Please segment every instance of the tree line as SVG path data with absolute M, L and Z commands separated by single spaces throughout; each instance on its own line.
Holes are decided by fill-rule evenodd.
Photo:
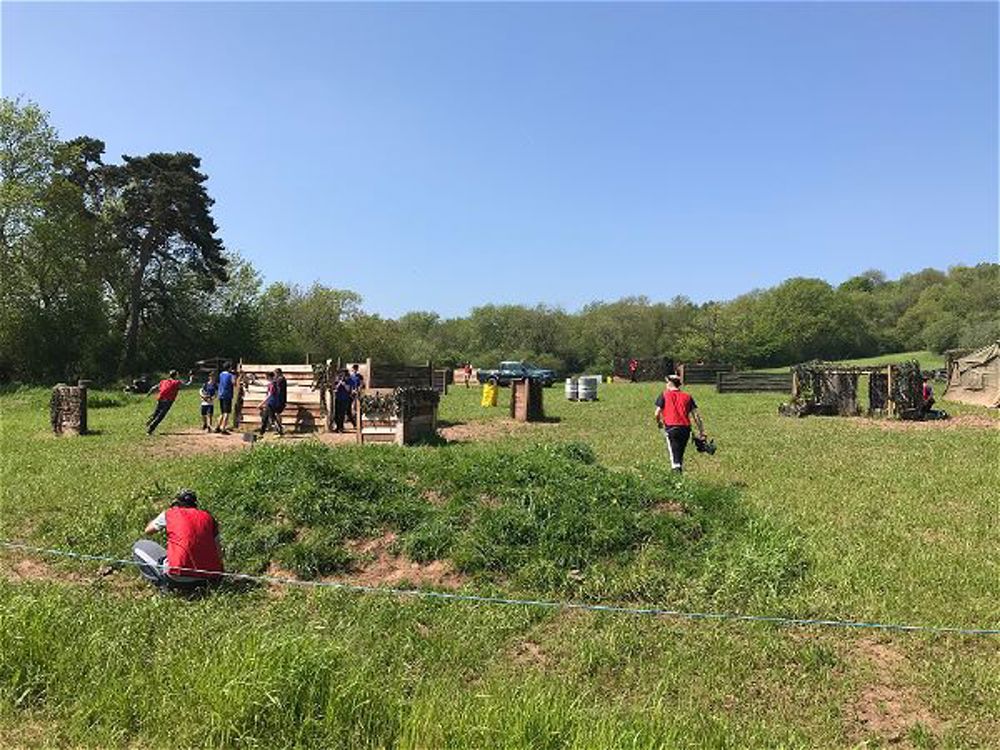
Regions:
M 817 358 L 835 359 L 925 348 L 936 351 L 980 345 L 1000 338 L 1000 266 L 992 263 L 924 270 L 892 280 L 870 269 L 835 287 L 821 279 L 796 278 L 728 300 L 697 304 L 681 295 L 665 302 L 638 297 L 589 304 L 574 313 L 550 306 L 482 305 L 464 317 L 444 318 L 431 311 L 415 311 L 393 320 L 365 311 L 362 298 L 353 291 L 316 284 L 306 288 L 282 282 L 266 284 L 248 261 L 224 246 L 211 213 L 212 203 L 198 156 L 188 153 L 154 153 L 108 161 L 103 141 L 89 136 L 62 141 L 43 110 L 30 101 L 1 99 L 0 112 L 0 381 L 45 382 L 87 377 L 103 381 L 192 364 L 197 359 L 220 356 L 279 362 L 305 361 L 306 356 L 402 362 L 493 365 L 501 359 L 528 359 L 565 373 L 609 370 L 614 357 L 670 356 L 682 360 L 706 359 L 749 367 L 781 365 Z

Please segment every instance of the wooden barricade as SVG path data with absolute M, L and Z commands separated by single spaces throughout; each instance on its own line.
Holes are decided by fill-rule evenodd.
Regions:
M 431 386 L 434 390 L 443 395 L 447 394 L 449 384 L 451 380 L 452 371 L 448 369 L 434 369 L 432 372 L 432 381 Z
M 540 382 L 530 379 L 511 380 L 510 415 L 512 419 L 524 422 L 544 420 L 543 397 L 543 388 Z
M 434 399 L 420 398 L 391 413 L 365 413 L 364 399 L 358 399 L 355 403 L 355 415 L 359 428 L 357 434 L 358 442 L 362 444 L 383 443 L 406 445 L 435 437 L 437 429 L 437 396 L 433 393 Z M 394 392 L 389 389 L 369 390 L 365 396 L 389 398 Z
M 453 385 L 465 385 L 466 381 L 466 376 L 464 368 L 457 368 L 452 371 L 452 377 L 450 383 Z M 477 369 L 474 367 L 469 375 L 468 384 L 470 386 L 480 385 L 477 375 Z
M 368 367 L 369 371 L 366 381 L 367 388 L 375 389 L 412 388 L 432 388 L 432 377 L 433 369 L 430 361 L 425 365 L 409 365 L 374 363 L 368 360 Z
M 279 367 L 287 380 L 287 403 L 281 419 L 285 429 L 296 432 L 308 432 L 326 429 L 327 409 L 323 402 L 321 390 L 313 390 L 313 366 L 308 364 L 250 364 L 240 362 L 237 377 L 242 386 L 237 412 L 240 425 L 257 430 L 262 422 L 258 405 L 265 399 L 267 392 L 267 373 Z
M 747 371 L 745 372 L 721 372 L 717 374 L 716 388 L 718 393 L 763 392 L 771 392 L 790 393 L 792 389 L 793 373 L 771 373 Z
M 730 373 L 735 372 L 735 365 L 716 363 L 685 363 L 678 366 L 677 371 L 685 385 L 696 384 L 716 384 L 719 373 Z
M 60 383 L 53 387 L 50 405 L 50 418 L 53 432 L 58 435 L 82 435 L 87 433 L 87 384 L 91 381 L 80 381 L 77 386 L 71 386 Z

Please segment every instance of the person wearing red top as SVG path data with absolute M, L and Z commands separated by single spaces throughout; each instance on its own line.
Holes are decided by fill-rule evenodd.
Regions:
M 145 534 L 155 534 L 165 530 L 167 543 L 166 549 L 154 541 L 146 539 L 137 541 L 133 546 L 133 556 L 138 564 L 140 574 L 162 590 L 172 589 L 189 590 L 203 587 L 210 581 L 218 580 L 224 572 L 218 525 L 213 516 L 198 507 L 196 494 L 191 490 L 182 490 L 167 509 L 146 525 Z
M 631 382 L 635 383 L 637 378 L 638 362 L 635 358 L 631 358 L 628 364 L 628 369 L 630 377 Z
M 935 402 L 931 380 L 930 376 L 924 376 L 922 384 L 921 395 L 920 416 L 923 417 L 931 410 Z
M 156 385 L 150 388 L 146 395 L 158 392 L 156 405 L 153 412 L 147 420 L 147 434 L 151 435 L 169 411 L 177 397 L 182 385 L 190 385 L 193 378 L 193 372 L 186 383 L 182 383 L 178 378 L 177 370 L 171 370 L 167 379 L 162 380 Z
M 699 440 L 705 440 L 705 434 L 703 422 L 694 400 L 689 394 L 681 390 L 681 381 L 679 376 L 672 374 L 666 377 L 666 388 L 656 401 L 655 419 L 658 426 L 663 428 L 665 440 L 673 471 L 679 472 L 683 471 L 683 462 L 684 452 L 691 435 L 691 419 L 697 424 Z

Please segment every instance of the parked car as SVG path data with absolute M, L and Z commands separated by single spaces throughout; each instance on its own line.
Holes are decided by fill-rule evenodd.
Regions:
M 484 383 L 494 378 L 500 386 L 506 386 L 510 384 L 511 380 L 529 378 L 540 382 L 546 387 L 552 386 L 556 378 L 556 374 L 553 370 L 537 367 L 522 361 L 502 361 L 498 370 L 479 369 L 477 373 L 477 377 L 480 383 Z

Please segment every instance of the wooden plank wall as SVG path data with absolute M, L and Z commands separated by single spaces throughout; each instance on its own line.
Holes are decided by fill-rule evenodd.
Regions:
M 731 372 L 735 372 L 735 367 L 732 365 L 717 363 L 710 363 L 690 364 L 686 363 L 679 366 L 678 371 L 682 378 L 682 382 L 686 384 L 716 384 L 719 373 Z
M 366 379 L 367 387 L 381 389 L 390 389 L 402 387 L 420 387 L 427 388 L 432 387 L 432 367 L 430 363 L 419 366 L 375 363 L 370 365 L 370 377 Z
M 747 371 L 743 372 L 718 373 L 716 385 L 718 393 L 757 392 L 773 392 L 790 393 L 792 389 L 792 373 L 771 373 Z
M 288 387 L 287 405 L 281 419 L 286 430 L 298 432 L 306 432 L 326 429 L 326 412 L 321 403 L 321 391 L 312 389 L 313 371 L 311 365 L 299 364 L 270 364 L 240 363 L 237 376 L 252 376 L 253 382 L 244 390 L 239 414 L 240 424 L 252 429 L 259 429 L 261 420 L 258 405 L 266 396 L 267 388 L 266 373 L 280 367 L 287 381 Z
M 448 386 L 451 379 L 452 371 L 448 369 L 434 369 L 432 373 L 432 388 L 439 393 L 446 395 L 448 390 Z

